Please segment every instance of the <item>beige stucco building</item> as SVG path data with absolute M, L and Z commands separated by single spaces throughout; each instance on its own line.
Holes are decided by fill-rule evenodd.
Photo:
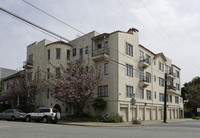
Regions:
M 87 112 L 91 112 L 92 114 L 96 114 L 91 104 L 95 97 L 103 97 L 107 102 L 107 107 L 103 114 L 108 113 L 117 113 L 123 116 L 124 121 L 131 121 L 132 117 L 132 107 L 130 103 L 131 98 L 130 95 L 135 94 L 136 103 L 133 107 L 133 117 L 142 119 L 143 120 L 163 120 L 164 94 L 164 84 L 165 80 L 164 77 L 167 72 L 167 119 L 176 119 L 183 115 L 183 101 L 181 97 L 180 85 L 181 81 L 180 74 L 180 68 L 173 64 L 171 60 L 162 53 L 156 54 L 139 44 L 138 33 L 138 29 L 130 28 L 127 32 L 119 31 L 108 33 L 99 34 L 98 32 L 94 31 L 77 38 L 68 43 L 60 41 L 56 42 L 52 42 L 48 40 L 43 40 L 32 44 L 27 47 L 27 61 L 23 64 L 29 75 L 30 76 L 39 68 L 48 72 L 57 72 L 49 63 L 59 67 L 59 62 L 65 67 L 67 67 L 69 62 L 77 60 L 82 61 L 89 61 L 91 65 L 97 66 L 102 66 L 103 75 L 103 79 L 100 86 L 96 90 L 96 92 L 85 109 Z M 45 91 L 42 95 L 37 97 L 37 106 L 43 106 L 52 107 L 56 106 L 61 108 L 62 114 L 68 114 L 73 113 L 73 108 L 65 104 L 58 101 L 50 96 L 48 91 Z

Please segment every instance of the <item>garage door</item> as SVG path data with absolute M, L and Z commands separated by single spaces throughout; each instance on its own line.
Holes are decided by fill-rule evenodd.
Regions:
M 121 107 L 120 110 L 120 115 L 122 115 L 123 119 L 123 121 L 127 122 L 128 120 L 127 121 L 128 117 L 128 112 L 127 108 Z
M 158 112 L 158 120 L 162 120 L 162 109 L 159 109 Z
M 171 114 L 171 110 L 169 108 L 167 111 L 167 119 L 171 119 L 170 114 Z
M 142 120 L 144 120 L 144 110 L 145 109 L 141 108 L 139 110 L 139 117 L 138 118 Z
M 145 120 L 150 120 L 151 113 L 151 109 L 146 109 L 146 116 Z
M 156 109 L 153 109 L 152 118 L 152 120 L 156 120 Z

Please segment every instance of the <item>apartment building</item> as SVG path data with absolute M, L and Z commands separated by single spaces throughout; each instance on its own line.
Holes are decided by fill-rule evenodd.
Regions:
M 16 70 L 9 69 L 0 67 L 0 81 L 3 77 L 4 78 L 13 74 L 17 72 Z
M 82 61 L 87 61 L 90 65 L 97 66 L 97 65 L 102 67 L 103 79 L 100 86 L 98 86 L 95 93 L 84 110 L 95 115 L 95 111 L 92 106 L 92 101 L 97 97 L 101 97 L 107 101 L 107 105 L 106 110 L 101 114 L 110 113 L 117 113 L 123 116 L 124 121 L 131 121 L 132 117 L 132 109 L 133 107 L 133 117 L 142 119 L 143 120 L 163 120 L 164 104 L 164 91 L 165 73 L 167 73 L 167 119 L 178 119 L 183 113 L 183 101 L 181 97 L 180 84 L 180 73 L 181 69 L 177 66 L 173 64 L 171 60 L 165 56 L 162 52 L 157 54 L 151 51 L 140 44 L 139 45 L 138 30 L 134 28 L 130 28 L 127 32 L 119 31 L 108 33 L 99 34 L 98 32 L 94 31 L 77 38 L 68 43 L 62 41 L 52 42 L 48 40 L 43 40 L 39 42 L 35 42 L 27 47 L 27 59 L 24 63 L 24 67 L 30 76 L 40 67 L 40 69 L 50 72 L 58 72 L 60 63 L 65 67 L 67 67 L 69 62 L 77 60 Z M 37 97 L 37 106 L 57 107 L 63 114 L 69 114 L 73 113 L 73 108 L 51 97 L 47 89 L 43 94 Z M 135 94 L 136 104 L 132 107 L 130 102 L 132 94 Z M 59 66 L 55 69 L 50 65 Z

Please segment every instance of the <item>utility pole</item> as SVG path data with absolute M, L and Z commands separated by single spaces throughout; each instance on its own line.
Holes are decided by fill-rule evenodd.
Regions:
M 167 109 L 166 105 L 167 99 L 167 73 L 165 73 L 165 81 L 164 94 L 164 118 L 163 122 L 166 123 L 168 122 L 166 122 L 167 116 Z

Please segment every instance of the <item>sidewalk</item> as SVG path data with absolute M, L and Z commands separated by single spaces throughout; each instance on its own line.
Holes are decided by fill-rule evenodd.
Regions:
M 68 122 L 61 120 L 57 123 L 65 125 L 81 126 L 96 127 L 128 127 L 139 126 L 143 126 L 147 125 L 156 124 L 163 123 L 163 121 L 161 120 L 153 120 L 145 121 L 141 124 L 143 125 L 135 124 L 130 123 L 132 122 L 115 123 L 111 123 L 95 122 Z M 189 121 L 193 119 L 171 119 L 166 121 L 168 122 L 166 123 L 176 122 L 180 122 Z

